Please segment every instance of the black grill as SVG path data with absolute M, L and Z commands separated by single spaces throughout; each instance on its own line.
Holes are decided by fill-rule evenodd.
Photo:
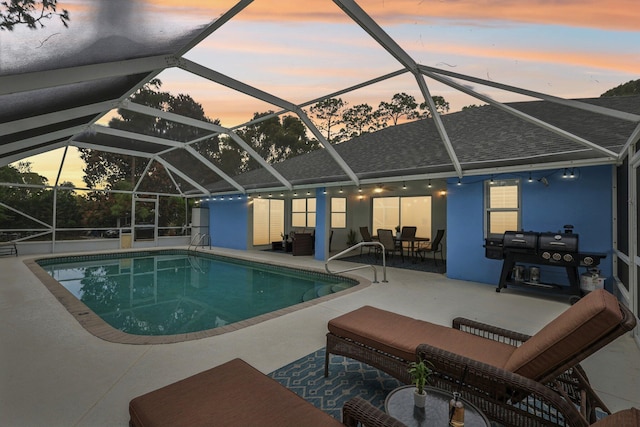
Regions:
M 509 285 L 528 286 L 537 288 L 562 292 L 579 298 L 581 294 L 579 283 L 578 267 L 596 267 L 607 254 L 595 253 L 581 253 L 578 246 L 579 236 L 573 233 L 573 226 L 565 224 L 563 232 L 508 231 L 500 238 L 490 238 L 485 240 L 485 257 L 492 259 L 503 259 L 503 266 L 497 292 Z M 565 267 L 569 280 L 570 286 L 563 286 L 541 282 L 537 280 L 533 282 L 526 279 L 526 275 L 516 274 L 515 279 L 513 273 L 517 263 Z M 523 270 L 526 266 L 518 266 L 519 271 Z

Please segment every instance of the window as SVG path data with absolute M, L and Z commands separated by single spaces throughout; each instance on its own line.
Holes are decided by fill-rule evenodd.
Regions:
M 292 227 L 315 227 L 316 221 L 316 198 L 309 198 L 305 199 L 292 199 Z
M 284 200 L 272 199 L 253 199 L 253 245 L 267 245 L 274 241 L 281 241 L 284 231 Z
M 486 226 L 485 235 L 488 237 L 499 237 L 503 235 L 505 231 L 515 231 L 521 229 L 520 194 L 520 181 L 516 179 L 511 180 L 505 180 L 485 181 L 485 228 Z
M 346 209 L 347 203 L 345 198 L 336 197 L 331 199 L 331 228 L 346 228 Z
M 431 196 L 417 196 L 413 197 L 379 197 L 373 199 L 373 231 L 376 235 L 378 229 L 390 229 L 394 231 L 396 226 L 417 226 L 416 236 L 423 237 L 431 237 L 432 232 L 431 227 L 431 219 L 432 201 Z

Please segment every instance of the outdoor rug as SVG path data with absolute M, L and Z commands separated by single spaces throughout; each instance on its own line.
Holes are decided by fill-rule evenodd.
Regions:
M 386 257 L 386 265 L 389 267 L 409 269 L 412 270 L 443 274 L 446 273 L 446 260 L 444 263 L 439 258 L 438 260 L 437 266 L 432 258 L 427 257 L 423 260 L 410 257 L 405 257 L 403 262 L 401 257 L 397 255 L 390 257 Z M 371 254 L 363 253 L 362 255 L 358 255 L 340 258 L 339 260 L 349 262 L 371 265 L 377 265 L 382 266 L 382 257 Z
M 341 421 L 341 409 L 345 402 L 353 397 L 358 396 L 368 401 L 374 406 L 384 411 L 384 402 L 387 395 L 396 388 L 405 384 L 387 374 L 375 368 L 352 359 L 337 355 L 330 355 L 329 377 L 325 378 L 324 373 L 325 347 L 301 358 L 269 374 L 274 379 L 320 409 Z M 504 427 L 499 423 L 492 421 L 491 427 Z
M 374 406 L 384 410 L 384 401 L 389 392 L 402 385 L 400 381 L 381 371 L 352 359 L 337 355 L 330 355 L 331 364 L 328 378 L 324 377 L 325 348 L 322 348 L 273 372 L 268 375 L 318 408 L 328 413 L 336 419 L 341 420 L 341 409 L 345 402 L 353 397 L 358 396 L 370 402 Z

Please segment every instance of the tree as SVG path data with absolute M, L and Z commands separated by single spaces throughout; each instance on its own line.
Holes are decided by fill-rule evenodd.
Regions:
M 335 142 L 336 137 L 332 135 L 332 130 L 334 128 L 342 123 L 342 111 L 348 105 L 340 98 L 329 98 L 321 101 L 312 106 L 310 109 L 311 114 L 314 115 L 318 122 L 314 122 L 314 123 L 318 129 L 325 132 L 327 141 L 331 143 Z
M 342 122 L 345 126 L 341 129 L 340 136 L 341 140 L 351 139 L 365 133 L 377 130 L 381 127 L 376 115 L 375 115 L 371 106 L 365 103 L 354 106 L 345 110 L 342 115 Z
M 636 80 L 633 80 L 610 89 L 601 95 L 601 97 L 619 96 L 632 95 L 640 95 L 640 79 Z
M 84 181 L 90 188 L 94 188 L 103 182 L 107 188 L 123 180 L 130 182 L 132 188 L 142 175 L 149 161 L 137 157 L 88 149 L 80 149 L 81 157 L 86 162 Z M 177 141 L 187 142 L 204 136 L 211 132 L 202 129 L 119 108 L 118 112 L 120 116 L 110 120 L 109 127 Z M 137 103 L 161 110 L 175 113 L 188 117 L 211 123 L 216 123 L 205 116 L 202 106 L 187 95 L 173 96 L 169 93 L 160 91 L 162 82 L 155 78 L 131 96 L 131 101 Z M 145 177 L 146 187 L 152 187 L 158 191 L 170 192 L 175 190 L 173 183 L 162 165 L 154 162 Z
M 415 110 L 418 106 L 414 97 L 403 92 L 404 93 L 398 93 L 393 95 L 391 102 L 386 102 L 384 101 L 380 102 L 377 115 L 385 124 L 391 121 L 395 127 L 398 123 L 398 122 L 403 116 L 409 120 L 419 117 L 419 113 Z
M 68 10 L 64 9 L 59 13 L 57 9 L 57 0 L 43 0 L 39 1 L 33 0 L 10 0 L 9 2 L 5 1 L 0 3 L 0 30 L 4 30 L 13 31 L 16 25 L 27 25 L 29 29 L 45 28 L 43 21 L 57 16 L 66 28 L 70 20 L 70 16 Z
M 235 132 L 269 163 L 276 163 L 316 149 L 318 144 L 310 140 L 307 135 L 307 130 L 303 122 L 297 117 L 288 115 L 281 118 L 276 116 L 255 123 L 247 126 L 243 129 Z M 248 170 L 255 169 L 260 165 L 251 157 L 243 169 Z M 253 121 L 265 116 L 273 114 L 272 110 L 264 113 L 254 113 Z
M 436 112 L 439 114 L 444 114 L 448 112 L 450 108 L 449 102 L 448 102 L 441 96 L 432 96 L 432 100 L 433 100 L 436 107 Z M 426 112 L 419 117 L 424 118 L 428 118 L 432 117 L 432 115 L 428 104 L 425 100 L 425 102 L 421 103 L 419 107 L 422 110 L 426 110 Z

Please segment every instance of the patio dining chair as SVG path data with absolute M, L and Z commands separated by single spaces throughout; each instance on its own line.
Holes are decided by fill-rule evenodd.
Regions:
M 427 253 L 433 253 L 433 259 L 436 266 L 438 265 L 437 263 L 436 254 L 440 252 L 442 262 L 444 263 L 442 241 L 445 231 L 444 229 L 438 229 L 436 235 L 436 236 L 432 242 L 429 242 L 425 245 L 418 248 L 416 252 L 423 261 Z
M 403 251 L 406 243 L 407 254 L 408 256 L 413 255 L 409 253 L 413 246 L 413 242 L 408 241 L 405 239 L 412 239 L 416 236 L 417 228 L 416 226 L 403 226 L 401 230 L 400 240 L 396 241 L 396 245 L 398 245 Z
M 373 239 L 371 235 L 367 226 L 361 226 L 359 229 L 362 238 L 362 242 L 373 242 Z M 368 254 L 371 254 L 372 249 L 376 254 L 380 247 L 376 246 L 367 246 L 368 250 Z M 360 250 L 360 254 L 361 256 L 363 252 L 363 248 L 361 245 Z
M 401 257 L 402 261 L 404 261 L 404 257 L 402 247 L 398 247 L 393 237 L 393 231 L 389 229 L 378 229 L 377 232 L 379 241 L 384 247 L 385 254 L 392 256 L 397 253 L 399 253 Z

